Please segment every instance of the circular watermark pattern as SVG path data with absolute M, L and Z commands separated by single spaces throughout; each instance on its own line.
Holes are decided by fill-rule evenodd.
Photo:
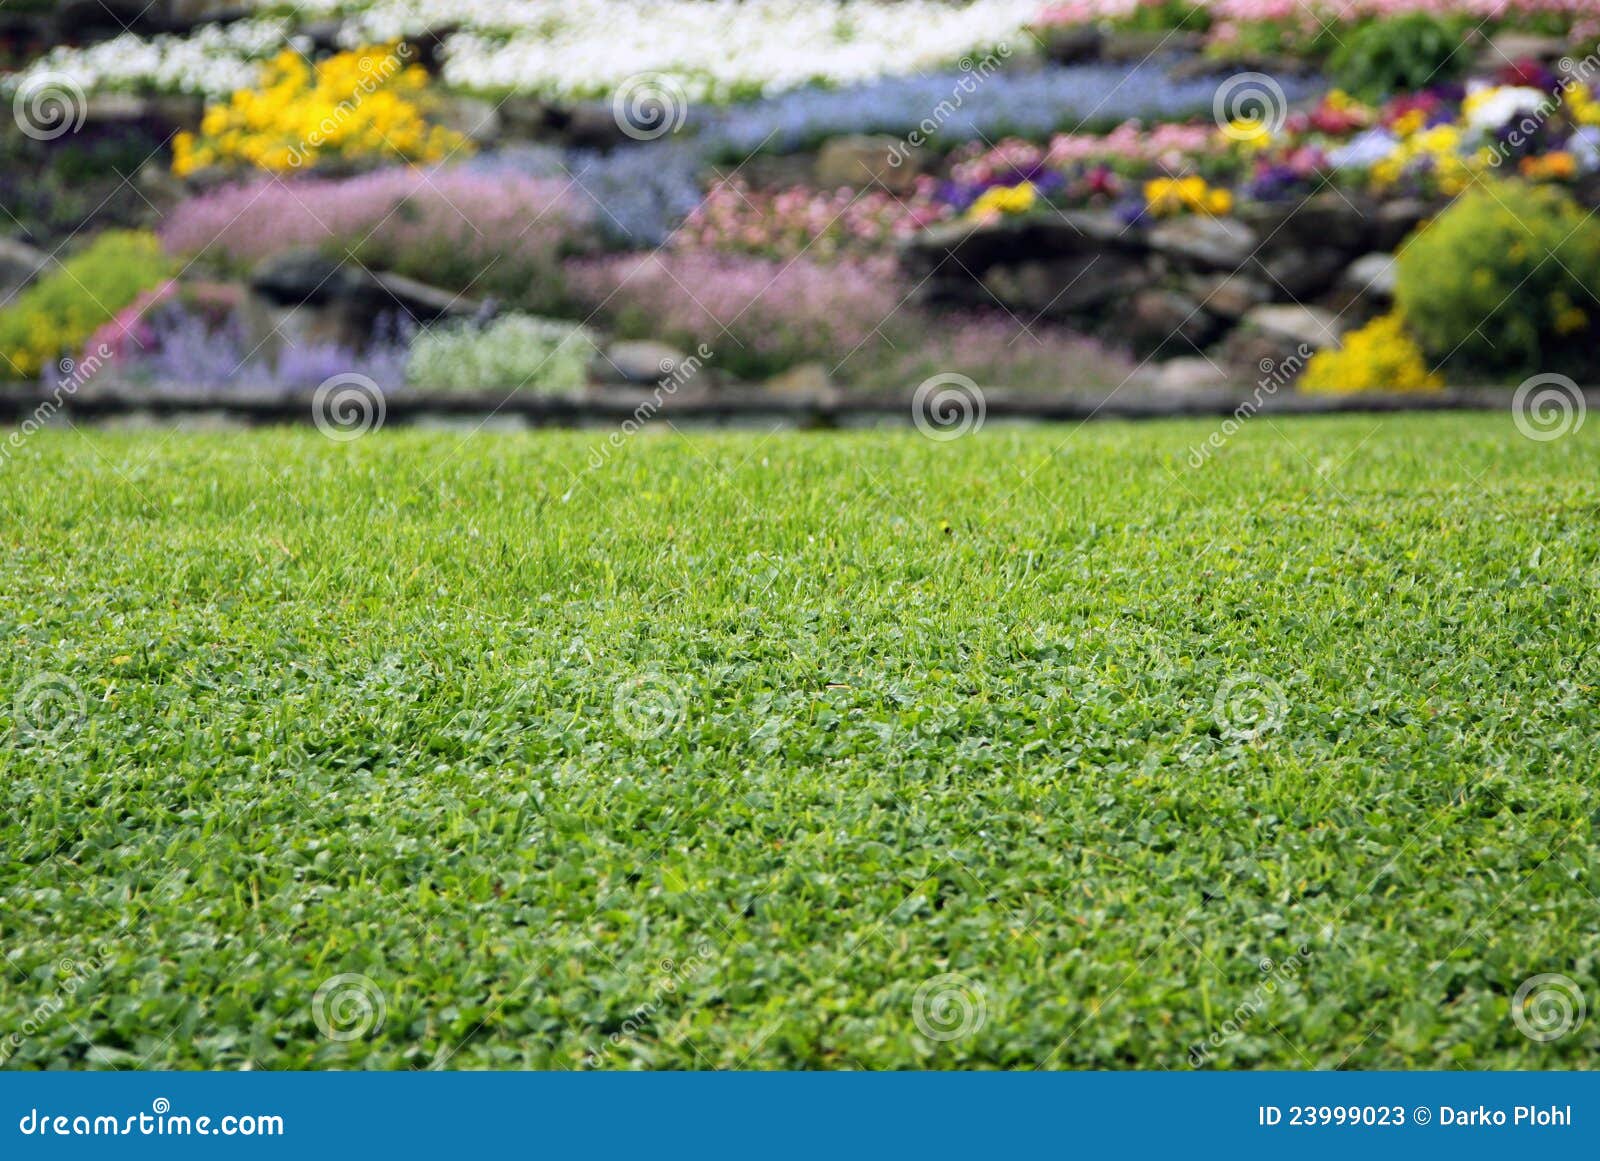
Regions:
M 971 378 L 951 371 L 932 376 L 918 386 L 912 399 L 912 416 L 917 429 L 927 438 L 941 442 L 950 441 L 981 429 L 986 417 L 986 400 L 981 390 Z
M 329 978 L 317 990 L 312 999 L 312 1017 L 319 1031 L 331 1041 L 348 1042 L 381 1031 L 387 1016 L 386 998 L 381 988 L 369 977 L 354 973 L 345 973 Z
M 1554 373 L 1537 375 L 1525 380 L 1515 391 L 1512 402 L 1513 418 L 1519 432 L 1531 440 L 1548 442 L 1581 429 L 1586 415 L 1586 400 L 1583 392 L 1573 380 L 1565 376 Z
M 327 438 L 340 442 L 351 441 L 382 427 L 386 416 L 386 405 L 383 393 L 374 380 L 358 373 L 348 372 L 330 377 L 316 388 L 312 403 L 313 420 L 318 430 Z
M 920 985 L 913 998 L 913 1021 L 918 1031 L 927 1039 L 939 1042 L 948 1042 L 973 1034 L 981 1028 L 987 1017 L 985 992 L 981 984 L 960 973 L 946 973 L 929 978 Z
M 670 75 L 646 71 L 627 78 L 613 95 L 612 114 L 617 125 L 626 136 L 638 141 L 651 141 L 676 132 L 685 124 L 689 102 L 680 83 Z
M 1213 98 L 1213 118 L 1226 137 L 1238 141 L 1254 141 L 1263 134 L 1276 135 L 1282 128 L 1288 116 L 1288 100 L 1282 87 L 1273 77 L 1257 72 L 1242 72 L 1230 76 L 1220 84 Z
M 1580 985 L 1568 976 L 1557 973 L 1545 973 L 1530 977 L 1520 985 L 1513 998 L 1511 1006 L 1512 1019 L 1518 1030 L 1531 1040 L 1542 1043 L 1556 1040 L 1577 1029 L 1586 1018 L 1586 1001 Z
M 36 675 L 17 691 L 13 706 L 16 729 L 20 735 L 38 741 L 58 740 L 83 724 L 87 717 L 87 702 L 82 690 L 72 679 L 59 673 L 47 672 Z
M 661 674 L 652 672 L 633 676 L 617 686 L 613 700 L 613 712 L 616 723 L 625 734 L 639 741 L 659 738 L 674 729 L 684 717 L 686 700 L 681 686 L 675 681 Z
M 62 73 L 46 72 L 30 77 L 17 88 L 13 101 L 14 120 L 23 134 L 38 141 L 51 141 L 79 130 L 87 118 L 87 103 L 83 89 L 73 78 Z
M 1214 716 L 1224 736 L 1240 741 L 1252 741 L 1280 727 L 1287 712 L 1287 701 L 1282 687 L 1271 679 L 1255 674 L 1244 674 L 1227 679 L 1217 690 L 1213 705 Z

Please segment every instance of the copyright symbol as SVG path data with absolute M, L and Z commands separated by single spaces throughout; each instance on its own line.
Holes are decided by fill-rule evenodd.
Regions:
M 1418 1125 L 1426 1125 L 1430 1123 L 1431 1119 L 1431 1112 L 1429 1108 L 1425 1106 L 1417 1106 L 1413 1112 L 1414 1122 Z

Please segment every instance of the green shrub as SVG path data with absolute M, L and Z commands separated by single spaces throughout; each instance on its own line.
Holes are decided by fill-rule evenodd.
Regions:
M 1600 279 L 1600 226 L 1568 196 L 1552 187 L 1510 182 L 1466 194 L 1412 239 L 1399 255 L 1396 301 L 1431 362 L 1454 369 L 1458 377 L 1484 377 L 1583 369 L 1592 359 Z
M 1458 51 L 1462 45 L 1462 29 L 1457 22 L 1446 22 L 1421 12 L 1369 23 L 1347 37 L 1333 52 L 1329 66 L 1337 85 L 1368 101 L 1378 101 L 1395 92 L 1419 89 L 1456 78 L 1468 61 L 1467 54 Z
M 514 389 L 554 392 L 577 390 L 585 384 L 587 363 L 596 350 L 588 331 L 568 323 L 514 314 L 500 318 L 486 327 L 451 325 L 423 331 L 413 340 L 407 367 L 407 381 L 415 386 L 433 389 L 481 390 Z
M 66 260 L 27 289 L 0 313 L 0 378 L 36 379 L 46 365 L 63 355 L 76 353 L 92 334 L 145 291 L 167 280 L 173 266 L 154 235 L 145 232 L 111 231 L 100 235 L 82 252 Z

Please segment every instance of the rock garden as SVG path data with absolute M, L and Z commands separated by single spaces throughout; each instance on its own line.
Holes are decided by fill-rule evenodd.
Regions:
M 0 398 L 144 401 L 238 401 L 276 415 L 337 377 L 398 404 L 581 415 L 583 398 L 604 407 L 827 408 L 901 397 L 933 378 L 954 376 L 998 397 L 1183 409 L 1187 401 L 1276 395 L 1345 400 L 1504 388 L 1537 374 L 1592 381 L 1600 286 L 1600 18 L 1561 0 L 1305 5 L 1084 0 L 1048 7 L 1008 0 L 831 5 L 675 0 L 619 25 L 613 3 L 308 3 L 21 5 L 0 22 L 1 85 L 15 112 L 0 178 Z

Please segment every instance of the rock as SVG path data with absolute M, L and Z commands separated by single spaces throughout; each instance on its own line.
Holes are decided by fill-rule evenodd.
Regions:
M 1123 339 L 1141 353 L 1156 356 L 1169 353 L 1193 354 L 1201 350 L 1216 331 L 1216 320 L 1194 299 L 1177 291 L 1148 289 L 1134 294 L 1109 324 L 1112 337 Z
M 1120 299 L 1148 283 L 1149 279 L 1142 263 L 1133 258 L 1115 252 L 1072 255 L 1045 261 L 1026 262 L 993 267 L 983 279 L 983 285 L 994 298 L 1007 306 L 1035 317 L 1071 318 L 1114 299 Z
M 1252 270 L 1263 275 L 1265 283 L 1273 290 L 1272 298 L 1300 301 L 1323 292 L 1333 284 L 1347 264 L 1347 256 L 1340 250 L 1309 248 L 1281 249 L 1264 260 L 1257 258 Z
M 1372 249 L 1373 224 L 1377 206 L 1364 200 L 1358 201 L 1345 194 L 1330 190 L 1312 196 L 1294 204 L 1268 243 L 1267 248 L 1322 250 L 1334 248 L 1353 254 L 1366 252 Z
M 1343 324 L 1333 312 L 1318 307 L 1272 304 L 1255 307 L 1243 317 L 1243 324 L 1269 338 L 1298 346 L 1303 345 L 1315 351 L 1338 346 Z
M 1059 64 L 1072 64 L 1095 60 L 1100 57 L 1105 38 L 1100 29 L 1094 24 L 1085 23 L 1073 25 L 1052 27 L 1042 30 L 1043 49 L 1047 58 Z
M 22 241 L 0 235 L 0 308 L 7 304 L 19 293 L 29 285 L 44 271 L 51 260 L 46 253 Z
M 550 113 L 546 103 L 537 97 L 525 95 L 512 95 L 498 105 L 502 131 L 506 136 L 526 140 L 537 140 L 546 135 Z
M 1241 273 L 1198 276 L 1185 283 L 1185 289 L 1198 298 L 1208 311 L 1224 319 L 1237 320 L 1255 306 L 1271 301 L 1275 297 L 1272 288 L 1260 279 Z
M 1376 209 L 1373 216 L 1372 250 L 1397 251 L 1414 230 L 1435 213 L 1435 207 L 1418 199 L 1401 198 L 1383 201 Z
M 1316 66 L 1312 61 L 1289 55 L 1275 55 L 1263 53 L 1245 53 L 1216 56 L 1209 52 L 1177 61 L 1168 70 L 1169 77 L 1175 81 L 1220 77 L 1244 73 L 1256 73 L 1275 78 L 1316 75 Z
M 185 34 L 202 24 L 234 22 L 254 15 L 251 5 L 239 0 L 93 0 L 63 0 L 55 14 L 58 38 L 76 41 L 113 37 L 129 30 L 143 34 L 162 33 Z
M 1122 62 L 1144 62 L 1157 55 L 1197 55 L 1204 45 L 1204 38 L 1200 33 L 1173 31 L 1126 29 L 1114 29 L 1105 34 L 1099 52 L 1100 59 Z
M 1073 254 L 1098 253 L 1112 248 L 1133 252 L 1142 248 L 1142 239 L 1111 212 L 1081 211 L 1005 217 L 985 222 L 962 220 L 937 224 L 902 242 L 900 249 L 901 262 L 917 280 L 942 271 L 959 278 L 979 277 L 994 266 L 1006 262 L 1034 261 Z
M 1386 302 L 1394 298 L 1397 270 L 1395 256 L 1387 253 L 1372 253 L 1359 258 L 1346 269 L 1340 280 L 1340 288 L 1358 297 L 1370 297 Z
M 491 145 L 499 139 L 502 131 L 501 116 L 495 104 L 478 98 L 456 95 L 441 99 L 434 110 L 432 119 L 480 146 Z
M 885 135 L 853 135 L 829 139 L 818 153 L 814 173 L 816 184 L 827 189 L 846 187 L 860 189 L 880 184 L 893 192 L 906 192 L 912 188 L 925 160 L 923 151 L 911 147 L 898 138 Z
M 452 318 L 488 318 L 497 311 L 491 302 L 477 300 L 400 275 L 387 272 L 372 272 L 361 285 L 361 299 L 377 314 L 401 312 L 415 322 L 426 323 Z
M 352 297 L 359 293 L 363 272 L 319 251 L 310 249 L 291 249 L 270 257 L 257 266 L 250 280 L 251 289 L 269 302 L 283 306 L 318 305 Z
M 396 274 L 368 271 L 355 264 L 346 264 L 314 250 L 290 250 L 263 261 L 253 274 L 241 314 L 252 350 L 259 345 L 272 362 L 285 346 L 332 343 L 358 350 L 368 345 L 380 321 L 401 316 L 420 324 L 451 318 L 483 317 L 493 313 L 492 306 Z
M 831 395 L 834 390 L 834 384 L 826 366 L 820 363 L 809 362 L 794 366 L 766 381 L 765 386 L 767 391 L 780 395 L 810 397 Z
M 1249 259 L 1256 250 L 1259 242 L 1257 235 L 1250 227 L 1234 219 L 1194 215 L 1184 215 L 1159 222 L 1146 232 L 1146 241 L 1151 250 L 1181 261 L 1211 268 L 1233 270 Z
M 1233 377 L 1227 368 L 1204 356 L 1190 356 L 1171 359 L 1155 366 L 1153 375 L 1148 379 L 1152 388 L 1161 392 L 1183 393 L 1222 389 L 1229 385 Z
M 609 103 L 587 103 L 568 106 L 554 105 L 533 97 L 522 96 L 508 99 L 498 105 L 501 134 L 512 139 L 558 143 L 577 148 L 607 150 L 634 140 L 618 123 Z
M 1551 64 L 1571 55 L 1572 46 L 1565 37 L 1546 36 L 1506 30 L 1499 33 L 1489 39 L 1478 59 L 1478 67 L 1484 71 L 1495 72 L 1508 66 L 1530 60 Z
M 604 384 L 654 387 L 662 379 L 673 374 L 687 358 L 682 352 L 667 344 L 650 341 L 618 341 L 610 344 L 592 358 L 588 368 L 591 381 Z
M 408 50 L 408 63 L 420 64 L 431 76 L 438 77 L 442 71 L 447 40 L 462 29 L 459 24 L 452 23 L 429 27 L 405 39 Z

